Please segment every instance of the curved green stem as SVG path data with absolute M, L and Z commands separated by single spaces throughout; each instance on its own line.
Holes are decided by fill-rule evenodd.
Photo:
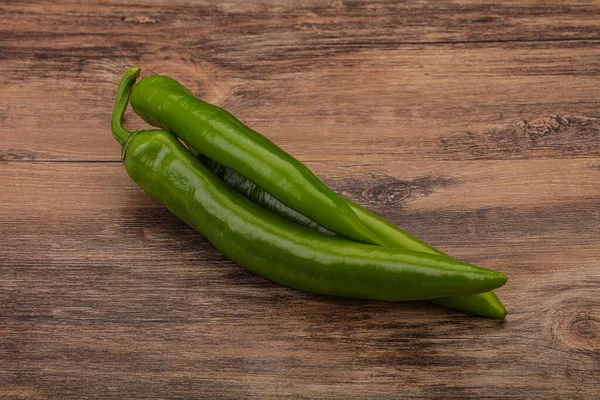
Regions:
M 123 117 L 128 104 L 132 88 L 136 80 L 140 74 L 140 67 L 132 67 L 125 72 L 120 81 L 112 114 L 111 125 L 113 135 L 118 142 L 122 145 L 124 145 L 134 132 L 130 132 L 123 127 Z

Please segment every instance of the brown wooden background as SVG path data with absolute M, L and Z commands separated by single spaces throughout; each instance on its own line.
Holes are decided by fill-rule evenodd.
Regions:
M 600 3 L 567 1 L 305 1 L 150 1 L 1 1 L 0 6 L 0 386 L 1 399 L 266 398 L 559 398 L 598 398 L 600 374 Z M 131 65 L 140 65 L 145 73 L 165 73 L 183 82 L 202 98 L 225 107 L 311 167 L 328 184 L 453 256 L 506 272 L 511 280 L 499 292 L 510 313 L 504 323 L 442 309 L 424 302 L 395 304 L 337 299 L 303 293 L 272 284 L 226 260 L 204 240 L 131 183 L 119 161 L 119 147 L 109 132 L 110 113 L 119 76 Z M 128 113 L 127 126 L 140 129 L 145 124 Z

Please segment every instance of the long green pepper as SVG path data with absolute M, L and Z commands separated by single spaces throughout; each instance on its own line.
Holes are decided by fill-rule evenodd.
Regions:
M 311 220 L 286 206 L 268 193 L 236 172 L 214 161 L 203 156 L 193 149 L 190 150 L 209 168 L 220 177 L 231 187 L 259 205 L 278 214 L 298 224 L 325 234 L 333 234 Z M 411 235 L 370 211 L 362 207 L 351 200 L 341 196 L 355 213 L 370 229 L 390 246 L 415 251 L 443 256 L 447 255 Z M 481 293 L 481 294 L 435 298 L 429 300 L 437 305 L 500 320 L 505 318 L 506 310 L 499 298 L 494 292 Z
M 132 133 L 123 128 L 122 121 L 131 88 L 139 74 L 139 68 L 132 68 L 125 73 L 120 84 L 112 119 L 113 134 L 122 146 L 123 163 L 129 175 L 144 191 L 164 204 L 173 213 L 206 237 L 218 250 L 250 271 L 287 286 L 316 293 L 369 299 L 393 301 L 427 299 L 437 297 L 482 293 L 501 286 L 506 282 L 506 275 L 445 257 L 393 248 L 356 243 L 342 238 L 326 236 L 291 222 L 255 204 L 231 188 L 190 153 L 170 132 L 159 130 L 146 130 Z
M 156 75 L 146 77 L 134 86 L 131 101 L 134 111 L 150 124 L 168 129 L 187 143 L 190 147 L 202 149 L 203 154 L 213 159 L 208 165 L 230 185 L 256 203 L 294 222 L 329 235 L 336 233 L 357 241 L 446 256 L 442 252 L 408 234 L 382 218 L 330 190 L 305 167 L 263 136 L 247 127 L 225 110 L 195 98 L 189 90 L 171 78 Z M 506 310 L 496 295 L 491 292 L 467 296 L 431 299 L 438 305 L 497 319 L 504 319 Z
M 131 105 L 135 112 L 151 125 L 168 130 L 196 149 L 200 149 L 211 158 L 241 173 L 247 178 L 269 192 L 283 203 L 315 221 L 322 226 L 341 235 L 363 243 L 385 246 L 387 245 L 364 225 L 345 202 L 316 177 L 308 168 L 263 136 L 246 126 L 225 110 L 198 99 L 186 88 L 171 78 L 158 75 L 150 75 L 142 79 L 134 86 L 131 96 Z

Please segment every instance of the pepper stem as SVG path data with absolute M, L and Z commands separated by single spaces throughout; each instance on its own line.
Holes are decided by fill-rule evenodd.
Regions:
M 125 72 L 122 77 L 119 84 L 116 98 L 111 120 L 111 126 L 113 135 L 118 142 L 122 145 L 124 145 L 134 132 L 131 132 L 125 129 L 123 125 L 123 117 L 128 104 L 133 85 L 140 74 L 140 67 L 132 67 Z

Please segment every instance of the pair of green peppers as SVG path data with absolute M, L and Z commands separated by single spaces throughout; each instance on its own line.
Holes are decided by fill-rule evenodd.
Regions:
M 389 301 L 429 300 L 439 305 L 497 319 L 504 319 L 507 311 L 492 290 L 505 284 L 507 279 L 504 274 L 453 259 L 330 189 L 305 166 L 260 134 L 246 126 L 225 110 L 197 99 L 189 90 L 171 78 L 157 75 L 147 76 L 135 84 L 141 70 L 136 67 L 128 70 L 121 79 L 112 116 L 112 133 L 122 146 L 122 159 L 129 176 L 146 192 L 166 206 L 170 211 L 207 238 L 218 250 L 250 271 L 286 286 L 321 294 Z M 123 116 L 129 100 L 135 112 L 147 122 L 162 129 L 130 132 L 123 128 Z

